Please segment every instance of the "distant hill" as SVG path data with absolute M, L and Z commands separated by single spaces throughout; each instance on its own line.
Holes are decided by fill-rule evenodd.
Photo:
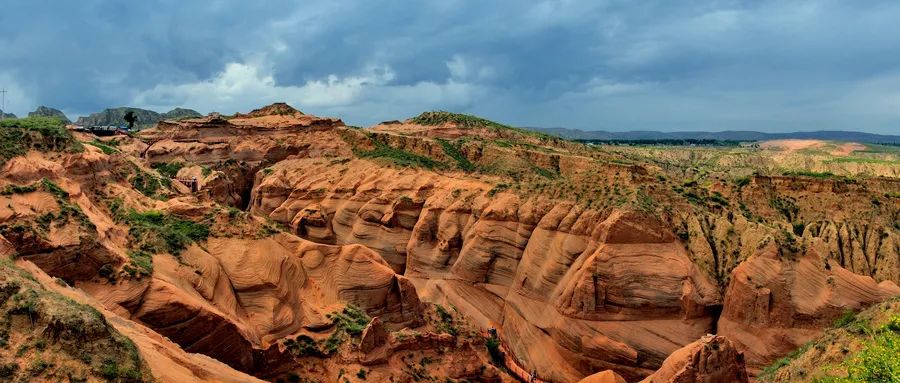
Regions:
M 162 120 L 171 119 L 177 119 L 189 117 L 199 117 L 203 115 L 191 109 L 177 108 L 163 114 L 150 110 L 127 107 L 114 108 L 108 109 L 101 112 L 93 113 L 86 117 L 79 117 L 75 124 L 83 126 L 104 125 L 126 125 L 127 123 L 123 118 L 128 111 L 133 111 L 137 118 L 136 126 L 141 128 L 151 126 Z
M 188 118 L 203 117 L 200 113 L 196 111 L 191 109 L 180 108 L 176 108 L 172 110 L 161 115 L 163 120 L 175 120 L 179 119 Z
M 1 109 L 0 112 L 0 116 L 1 114 L 3 118 L 17 118 L 15 114 L 9 113 L 4 113 Z
M 529 129 L 569 139 L 588 140 L 641 140 L 674 139 L 719 140 L 744 141 L 754 141 L 778 139 L 815 139 L 841 141 L 849 141 L 871 143 L 900 143 L 900 135 L 884 135 L 861 132 L 845 131 L 823 131 L 776 133 L 768 133 L 753 131 L 732 131 L 710 132 L 691 131 L 677 132 L 642 131 L 611 132 L 605 131 L 588 131 L 564 128 L 527 128 Z
M 40 106 L 34 111 L 29 113 L 28 117 L 40 116 L 47 117 L 54 117 L 58 118 L 62 120 L 67 124 L 71 122 L 65 114 L 61 111 L 57 109 L 45 106 Z

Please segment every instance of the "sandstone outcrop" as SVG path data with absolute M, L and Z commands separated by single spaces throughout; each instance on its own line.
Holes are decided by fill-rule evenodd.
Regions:
M 900 294 L 900 289 L 891 281 L 875 282 L 872 278 L 852 273 L 832 261 L 820 258 L 813 248 L 793 259 L 782 253 L 775 244 L 770 243 L 759 250 L 757 254 L 741 264 L 734 271 L 725 296 L 724 309 L 718 323 L 718 331 L 736 344 L 739 349 L 745 352 L 749 369 L 756 371 L 783 355 L 822 333 L 824 329 L 830 327 L 836 319 L 848 311 L 858 311 L 870 305 Z
M 672 353 L 663 363 L 660 369 L 642 381 L 642 383 L 745 383 L 749 381 L 744 362 L 743 354 L 735 348 L 734 344 L 724 337 L 720 336 L 708 335 Z
M 579 381 L 578 383 L 627 383 L 624 379 L 613 371 L 611 370 L 606 370 L 588 376 Z
M 677 167 L 666 161 L 640 161 L 617 150 L 591 148 L 467 116 L 438 113 L 364 130 L 344 126 L 340 120 L 310 116 L 281 103 L 247 113 L 166 121 L 133 137 L 98 138 L 77 132 L 68 150 L 24 151 L 0 164 L 0 255 L 15 257 L 89 295 L 88 304 L 105 307 L 110 322 L 139 343 L 156 375 L 172 379 L 241 381 L 240 370 L 272 381 L 298 374 L 334 382 L 353 373 L 360 379 L 406 381 L 443 378 L 505 382 L 513 378 L 488 364 L 488 349 L 498 343 L 518 372 L 534 370 L 541 379 L 557 382 L 640 380 L 702 382 L 745 381 L 744 362 L 751 374 L 827 329 L 838 317 L 899 294 L 896 182 L 880 179 L 841 179 L 756 175 L 738 180 Z M 169 362 L 180 366 L 170 374 L 156 371 Z M 218 362 L 230 366 L 222 375 L 210 372 Z M 483 338 L 489 327 L 497 330 L 498 338 Z M 194 190 L 178 181 L 197 179 Z

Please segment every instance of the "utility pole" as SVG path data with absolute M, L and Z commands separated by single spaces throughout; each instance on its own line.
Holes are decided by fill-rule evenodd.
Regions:
M 0 121 L 2 121 L 5 117 L 5 95 L 7 92 L 4 87 L 4 89 L 0 89 Z

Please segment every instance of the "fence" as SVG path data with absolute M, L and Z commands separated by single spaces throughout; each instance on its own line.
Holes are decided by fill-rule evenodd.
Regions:
M 192 193 L 195 192 L 199 191 L 200 187 L 198 182 L 196 178 L 173 178 L 172 180 L 182 183 L 184 185 L 189 188 Z

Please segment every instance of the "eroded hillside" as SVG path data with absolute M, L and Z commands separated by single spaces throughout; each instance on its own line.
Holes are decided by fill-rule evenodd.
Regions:
M 582 145 L 469 116 L 435 112 L 366 129 L 346 127 L 340 120 L 310 116 L 281 103 L 247 113 L 163 122 L 135 137 L 97 137 L 19 126 L 3 134 L 22 140 L 3 156 L 0 207 L 0 250 L 27 268 L 60 279 L 109 315 L 175 342 L 164 347 L 184 359 L 196 352 L 212 358 L 192 378 L 216 380 L 214 371 L 240 371 L 266 380 L 430 380 L 511 381 L 520 369 L 554 382 L 573 382 L 606 369 L 631 382 L 654 376 L 684 376 L 680 354 L 727 361 L 697 374 L 725 377 L 757 374 L 764 367 L 820 334 L 845 312 L 859 310 L 899 294 L 900 182 L 897 178 L 758 170 L 752 173 L 686 166 L 676 161 L 650 161 L 619 150 Z M 152 347 L 136 340 L 141 356 L 152 363 Z M 511 357 L 504 370 L 497 345 Z M 149 365 L 154 377 L 174 381 Z M 485 335 L 489 328 L 497 329 L 498 339 Z

